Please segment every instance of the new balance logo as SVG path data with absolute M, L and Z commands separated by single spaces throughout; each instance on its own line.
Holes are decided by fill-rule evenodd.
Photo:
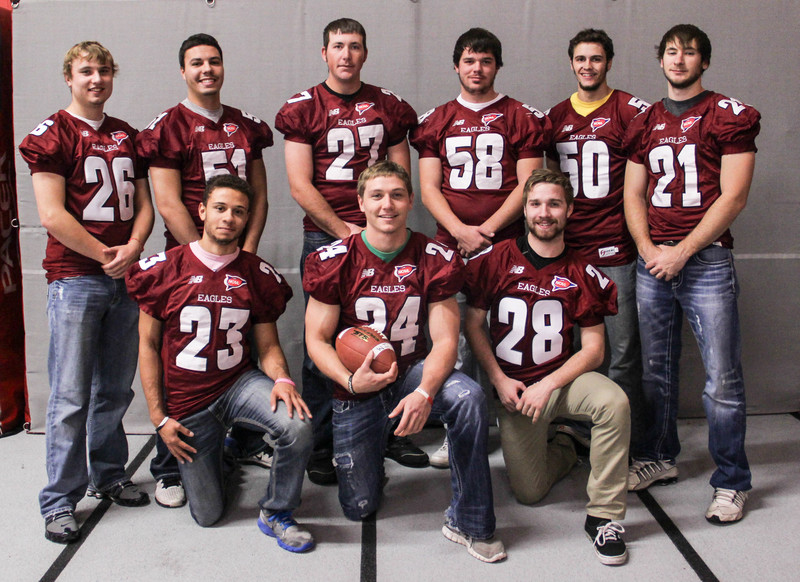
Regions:
M 368 269 L 363 269 L 361 275 L 362 280 L 363 278 L 372 277 L 374 274 L 374 269 L 370 268 Z
M 525 270 L 525 267 L 521 265 L 515 265 L 510 269 L 509 273 L 514 274 L 523 274 Z

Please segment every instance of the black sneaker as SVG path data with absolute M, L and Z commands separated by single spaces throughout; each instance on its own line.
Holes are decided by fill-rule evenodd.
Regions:
M 418 468 L 427 467 L 429 463 L 429 459 L 427 454 L 416 446 L 408 437 L 400 437 L 390 434 L 386 450 L 385 456 L 407 467 Z
M 623 565 L 627 560 L 628 555 L 626 547 L 621 535 L 626 530 L 617 522 L 587 515 L 585 526 L 585 530 L 588 536 L 593 542 L 595 552 L 600 561 L 605 565 Z
M 338 483 L 336 472 L 332 462 L 331 452 L 327 451 L 323 454 L 313 454 L 307 465 L 307 472 L 309 480 L 313 483 L 319 485 L 334 485 Z
M 147 505 L 150 501 L 148 494 L 138 489 L 138 487 L 129 480 L 127 480 L 117 484 L 108 490 L 101 491 L 103 496 L 112 500 L 115 504 L 126 507 L 138 507 Z

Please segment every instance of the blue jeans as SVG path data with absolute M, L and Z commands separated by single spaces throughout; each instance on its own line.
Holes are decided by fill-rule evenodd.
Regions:
M 646 401 L 653 415 L 647 441 L 642 448 L 641 459 L 675 461 L 680 449 L 677 430 L 679 361 L 681 349 L 681 330 L 683 314 L 687 317 L 699 346 L 706 373 L 705 385 L 702 398 L 709 426 L 709 450 L 717 468 L 710 480 L 712 486 L 738 490 L 750 490 L 751 475 L 744 448 L 746 424 L 745 394 L 741 364 L 741 339 L 737 306 L 738 286 L 731 250 L 712 245 L 693 255 L 676 278 L 670 281 L 657 280 L 646 270 L 642 258 L 637 259 L 637 296 L 644 371 L 643 388 Z
M 310 454 L 312 442 L 312 429 L 308 419 L 300 420 L 296 412 L 289 418 L 285 404 L 280 401 L 276 413 L 270 409 L 270 398 L 274 382 L 259 370 L 252 369 L 239 376 L 229 389 L 209 406 L 181 419 L 181 424 L 193 432 L 194 437 L 181 437 L 198 451 L 192 455 L 193 462 L 180 464 L 179 468 L 193 518 L 202 526 L 210 526 L 219 520 L 223 513 L 225 504 L 223 458 L 223 444 L 227 430 L 234 424 L 269 435 L 275 441 L 273 462 L 265 493 L 258 505 L 268 513 L 280 511 L 292 511 L 299 506 L 305 468 Z
M 311 412 L 314 432 L 314 456 L 330 458 L 333 449 L 332 424 L 332 405 L 333 391 L 328 379 L 321 373 L 308 355 L 305 342 L 305 333 L 304 331 L 303 347 L 302 386 L 303 390 L 302 395 Z M 304 265 L 306 257 L 322 246 L 332 244 L 336 239 L 324 232 L 316 232 L 304 231 L 303 248 L 300 263 L 301 282 L 304 275 Z M 304 300 L 307 307 L 309 296 L 304 290 Z
M 131 386 L 135 374 L 138 350 L 138 305 L 128 297 L 123 278 L 117 280 L 101 275 L 68 278 L 54 281 L 48 285 L 47 311 L 50 331 L 48 366 L 50 389 L 46 420 L 46 463 L 48 482 L 39 495 L 40 509 L 44 518 L 74 509 L 90 482 L 100 490 L 106 490 L 126 480 L 125 467 L 128 457 L 128 446 L 122 420 L 133 397 Z
M 450 457 L 452 500 L 444 516 L 448 524 L 477 539 L 488 539 L 494 534 L 495 526 L 492 491 L 488 459 L 488 421 L 485 395 L 480 386 L 462 372 L 453 371 L 435 396 L 431 417 L 446 423 Z M 353 520 L 363 519 L 378 510 L 384 479 L 383 456 L 391 424 L 387 416 L 402 398 L 419 386 L 422 377 L 423 361 L 419 361 L 410 367 L 402 377 L 371 398 L 360 401 L 333 400 L 334 463 L 339 481 L 339 499 L 346 518 Z
M 628 397 L 631 410 L 631 453 L 635 458 L 640 444 L 644 439 L 647 429 L 647 418 L 642 389 L 642 363 L 636 297 L 636 260 L 620 266 L 607 266 L 600 268 L 615 284 L 617 288 L 618 314 L 604 318 L 604 323 L 608 334 L 610 359 L 607 377 L 621 387 Z

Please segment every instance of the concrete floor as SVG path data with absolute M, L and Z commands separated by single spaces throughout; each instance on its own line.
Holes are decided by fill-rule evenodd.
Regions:
M 449 500 L 449 471 L 432 469 L 407 469 L 387 460 L 386 498 L 375 525 L 347 522 L 339 509 L 335 488 L 317 486 L 307 481 L 297 519 L 310 527 L 319 545 L 312 553 L 297 556 L 283 550 L 256 529 L 257 503 L 265 476 L 263 468 L 245 467 L 234 481 L 228 513 L 216 527 L 203 529 L 193 523 L 187 507 L 169 510 L 152 503 L 145 508 L 125 508 L 86 498 L 78 506 L 77 517 L 84 530 L 82 543 L 64 547 L 45 540 L 36 496 L 44 483 L 44 435 L 21 434 L 0 440 L 0 513 L 4 525 L 0 539 L 0 576 L 3 581 L 57 580 L 61 581 L 196 580 L 411 581 L 602 580 L 629 581 L 670 580 L 768 581 L 797 579 L 800 562 L 800 542 L 796 533 L 800 512 L 800 419 L 789 414 L 749 417 L 747 447 L 755 482 L 744 521 L 729 527 L 714 527 L 702 517 L 710 498 L 711 461 L 706 449 L 705 421 L 687 419 L 679 423 L 683 449 L 679 462 L 681 477 L 676 485 L 654 488 L 642 495 L 630 494 L 625 537 L 631 557 L 626 565 L 614 568 L 600 565 L 582 529 L 588 465 L 578 465 L 540 504 L 528 507 L 514 502 L 506 479 L 496 428 L 491 433 L 491 462 L 499 537 L 504 541 L 510 558 L 499 564 L 482 564 L 440 534 L 443 512 Z M 154 486 L 148 467 L 152 443 L 150 435 L 130 435 L 131 465 L 139 464 L 132 478 L 152 495 Z M 427 429 L 414 440 L 430 453 L 440 445 L 442 429 Z

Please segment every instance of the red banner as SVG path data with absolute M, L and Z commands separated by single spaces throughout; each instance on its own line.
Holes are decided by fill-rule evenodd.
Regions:
M 19 247 L 19 224 L 15 180 L 12 92 L 12 11 L 10 0 L 0 0 L 0 436 L 12 434 L 30 426 L 25 370 L 25 355 L 21 266 Z

